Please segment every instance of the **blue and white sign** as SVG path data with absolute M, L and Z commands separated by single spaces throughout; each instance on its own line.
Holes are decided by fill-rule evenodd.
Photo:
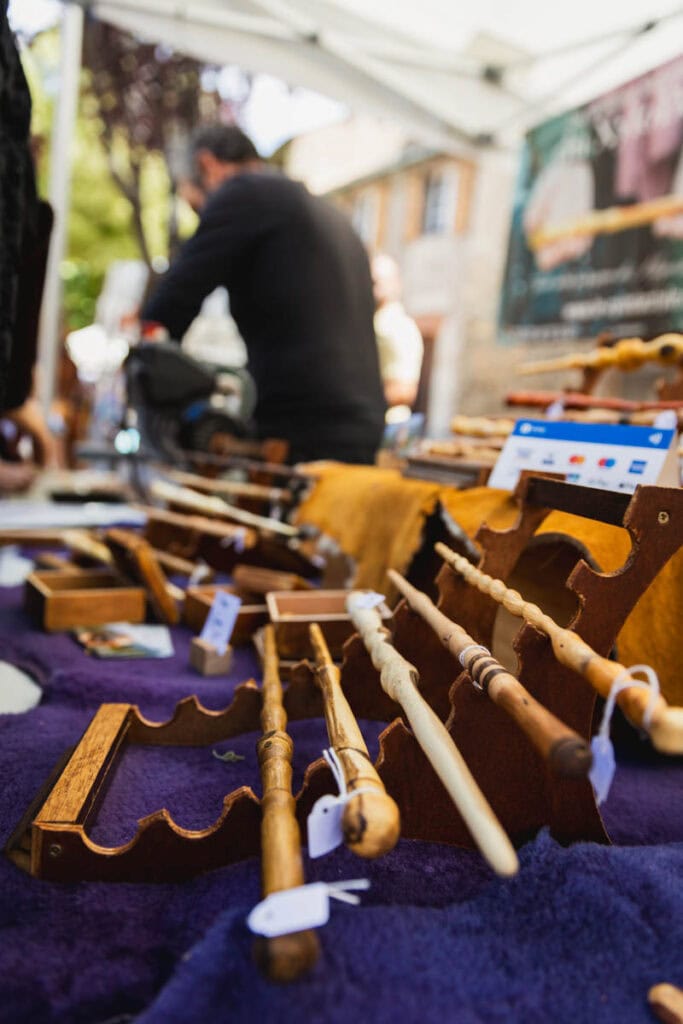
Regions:
M 678 484 L 675 453 L 673 449 L 676 434 L 674 430 L 653 427 L 587 424 L 564 421 L 523 419 L 517 422 L 505 445 L 488 481 L 490 487 L 513 490 L 522 470 L 564 474 L 566 481 L 595 488 L 632 493 L 639 484 L 667 483 L 674 486 Z

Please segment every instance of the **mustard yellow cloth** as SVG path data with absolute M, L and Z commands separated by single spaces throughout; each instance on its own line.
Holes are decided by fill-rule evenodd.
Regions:
M 387 568 L 405 572 L 420 545 L 426 517 L 435 509 L 439 500 L 458 526 L 472 539 L 483 522 L 495 529 L 506 529 L 514 524 L 519 510 L 509 493 L 484 487 L 465 490 L 403 478 L 398 471 L 368 467 L 330 465 L 320 469 L 317 484 L 299 509 L 298 521 L 312 523 L 334 539 L 357 564 L 355 585 L 385 591 Z M 683 704 L 683 674 L 680 669 L 683 652 L 679 629 L 683 618 L 683 549 L 672 558 L 640 600 L 624 626 L 618 640 L 619 660 L 626 665 L 644 662 L 653 666 L 659 674 L 663 692 L 671 703 Z M 625 562 L 631 549 L 630 538 L 625 529 L 561 512 L 551 512 L 536 533 L 565 535 L 582 545 L 602 572 L 616 572 Z

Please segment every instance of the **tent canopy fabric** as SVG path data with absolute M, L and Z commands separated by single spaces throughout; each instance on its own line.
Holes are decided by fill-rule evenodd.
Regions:
M 660 0 L 645 11 L 641 0 L 620 0 L 619 4 L 597 4 L 592 0 L 575 0 L 561 7 L 536 0 L 480 0 L 475 4 L 454 4 L 449 0 L 372 0 L 252 0 L 94 0 L 88 6 L 95 16 L 199 59 L 277 75 L 292 85 L 306 86 L 347 104 L 352 109 L 363 109 L 401 121 L 426 143 L 454 149 L 490 142 L 506 147 L 515 145 L 524 130 L 553 113 L 584 102 L 679 54 L 683 40 L 683 8 L 671 0 Z

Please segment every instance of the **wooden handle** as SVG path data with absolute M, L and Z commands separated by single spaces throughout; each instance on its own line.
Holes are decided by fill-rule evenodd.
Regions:
M 282 701 L 282 689 L 273 627 L 269 625 L 265 629 L 262 725 L 263 735 L 257 745 L 263 787 L 261 836 L 262 848 L 262 881 L 264 898 L 272 893 L 304 885 L 304 878 L 300 834 L 295 812 L 295 801 L 291 791 L 293 743 L 286 731 L 287 718 Z M 258 963 L 271 979 L 277 981 L 294 981 L 314 964 L 319 954 L 318 938 L 311 929 L 269 939 L 258 938 L 253 949 Z
M 106 540 L 117 567 L 126 575 L 132 575 L 142 584 L 156 615 L 162 621 L 171 625 L 176 625 L 181 617 L 178 602 L 184 601 L 185 596 L 184 591 L 168 581 L 156 558 L 152 547 L 144 538 L 134 532 L 118 528 L 109 528 L 106 533 Z
M 239 523 L 289 538 L 298 536 L 298 529 L 277 520 L 257 515 L 231 505 L 216 496 L 208 496 L 187 488 L 174 485 L 165 481 L 158 480 L 151 483 L 150 492 L 154 498 L 207 515 L 231 519 Z
M 376 610 L 362 607 L 363 593 L 353 591 L 347 598 L 346 607 L 375 667 L 380 673 L 380 682 L 385 692 L 402 707 L 416 739 L 458 809 L 476 844 L 493 869 L 500 875 L 507 876 L 515 874 L 519 866 L 515 850 L 468 768 L 453 740 L 443 724 L 418 691 L 419 677 L 416 669 L 391 645 L 388 632 Z
M 103 543 L 95 539 L 94 535 L 83 529 L 64 529 L 62 536 L 63 542 L 73 553 L 90 558 L 94 561 L 109 566 L 113 565 L 113 557 L 109 548 Z
M 389 578 L 406 600 L 410 608 L 422 617 L 430 626 L 445 648 L 458 660 L 464 651 L 463 666 L 493 701 L 500 706 L 514 719 L 546 761 L 553 772 L 562 777 L 573 778 L 586 776 L 593 762 L 590 745 L 534 698 L 519 681 L 494 658 L 483 651 L 466 631 L 442 613 L 425 594 L 416 589 L 396 571 L 388 570 Z
M 370 759 L 366 745 L 354 715 L 341 687 L 339 670 L 332 660 L 319 624 L 311 624 L 309 628 L 311 643 L 314 651 L 316 667 L 315 679 L 323 695 L 325 716 L 329 741 L 339 759 L 348 792 L 370 786 L 372 790 L 351 798 L 345 806 L 342 824 L 345 845 L 360 857 L 373 858 L 388 853 L 395 845 L 400 835 L 400 814 L 395 801 L 387 794 L 384 786 Z
M 439 542 L 434 548 L 447 564 L 481 592 L 490 596 L 512 614 L 525 620 L 549 637 L 557 660 L 586 679 L 601 696 L 607 698 L 617 677 L 626 675 L 628 670 L 622 665 L 599 655 L 576 633 L 560 626 L 536 605 L 526 601 L 519 592 L 507 587 L 503 581 L 494 579 L 475 567 L 466 559 Z M 648 716 L 650 694 L 642 687 L 631 686 L 618 693 L 616 700 L 623 712 L 636 727 L 647 731 L 654 746 L 663 754 L 683 754 L 683 708 L 670 706 L 660 695 Z

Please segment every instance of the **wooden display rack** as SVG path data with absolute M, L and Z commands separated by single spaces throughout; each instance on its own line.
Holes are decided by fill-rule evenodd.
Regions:
M 101 847 L 85 831 L 117 756 L 125 743 L 201 746 L 216 743 L 243 732 L 258 732 L 262 696 L 255 682 L 239 685 L 230 707 L 218 712 L 205 710 L 193 696 L 180 703 L 168 723 L 149 723 L 133 705 L 102 705 L 66 766 L 36 799 L 8 843 L 7 852 L 17 865 L 41 878 L 66 881 L 86 880 L 175 881 L 258 853 L 260 804 L 252 789 L 243 786 L 226 796 L 221 817 L 207 829 L 191 831 L 178 827 L 165 809 L 140 820 L 134 839 L 120 847 Z M 477 692 L 426 624 L 401 602 L 395 615 L 394 644 L 420 670 L 420 690 L 445 721 L 482 790 L 514 842 L 519 845 L 546 825 L 560 841 L 609 841 L 587 780 L 563 780 L 553 776 L 526 738 L 493 702 Z M 600 574 L 579 558 L 566 584 L 580 604 L 571 627 L 600 653 L 608 655 L 624 622 L 645 589 L 680 546 L 683 535 L 683 490 L 641 486 L 633 498 L 529 476 L 519 487 L 520 517 L 512 529 L 497 532 L 483 525 L 476 538 L 483 552 L 480 567 L 491 575 L 507 580 L 536 529 L 554 507 L 627 528 L 633 548 L 625 565 L 616 573 Z M 381 691 L 378 678 L 358 635 L 346 643 L 341 684 L 357 718 L 390 722 L 380 737 L 379 774 L 401 811 L 403 837 L 472 847 L 470 836 L 427 760 L 400 717 L 400 708 Z M 556 663 L 547 638 L 525 624 L 516 636 L 520 680 L 538 700 L 587 740 L 591 734 L 596 693 L 580 677 Z M 497 605 L 444 566 L 437 577 L 441 611 L 461 624 L 478 642 L 491 646 Z M 322 699 L 307 662 L 300 664 L 285 693 L 284 703 L 289 721 L 323 716 Z M 316 798 L 335 789 L 329 768 L 321 758 L 308 767 L 297 801 L 297 815 L 302 826 Z

